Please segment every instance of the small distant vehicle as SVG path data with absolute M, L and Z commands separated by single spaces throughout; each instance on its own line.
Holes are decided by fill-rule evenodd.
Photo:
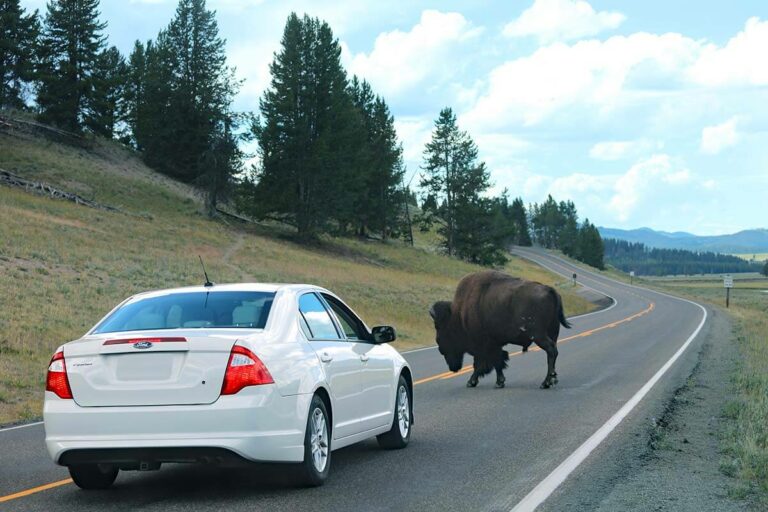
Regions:
M 44 407 L 44 419 L 47 449 L 56 464 L 67 466 L 74 482 L 83 489 L 105 489 L 113 483 L 120 470 L 158 470 L 163 463 L 201 462 L 231 465 L 246 462 L 293 462 L 303 485 L 320 486 L 330 473 L 332 451 L 375 436 L 383 448 L 403 448 L 410 442 L 413 420 L 412 373 L 406 361 L 390 344 L 397 336 L 392 326 L 369 327 L 336 294 L 313 285 L 245 284 L 207 285 L 142 293 L 123 301 L 82 337 L 57 348 L 48 368 Z

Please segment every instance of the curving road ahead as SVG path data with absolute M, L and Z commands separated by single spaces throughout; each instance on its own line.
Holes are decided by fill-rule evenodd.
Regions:
M 531 249 L 517 249 L 513 252 L 568 277 L 575 271 L 581 283 L 616 299 L 607 310 L 571 319 L 574 328 L 560 332 L 558 367 L 560 383 L 551 391 L 538 388 L 546 372 L 546 355 L 540 351 L 513 354 L 507 372 L 506 389 L 494 389 L 492 376 L 482 380 L 477 389 L 465 388 L 468 373 L 448 374 L 442 357 L 432 348 L 406 353 L 415 373 L 415 431 L 409 448 L 399 451 L 381 451 L 374 440 L 334 452 L 332 474 L 325 486 L 315 489 L 292 489 L 281 467 L 269 466 L 235 470 L 201 466 L 168 465 L 158 472 L 123 472 L 110 491 L 82 492 L 69 482 L 67 470 L 53 465 L 44 449 L 42 424 L 0 431 L 0 510 L 143 510 L 168 512 L 178 510 L 314 510 L 533 510 L 573 471 L 578 472 L 580 460 L 602 456 L 601 438 L 630 435 L 629 428 L 661 403 L 691 370 L 702 334 L 692 336 L 705 326 L 706 314 L 699 305 L 628 285 L 577 268 L 553 255 Z

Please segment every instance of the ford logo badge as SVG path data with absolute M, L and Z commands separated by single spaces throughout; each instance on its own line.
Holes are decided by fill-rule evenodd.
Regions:
M 147 341 L 141 341 L 134 344 L 133 343 L 133 347 L 136 349 L 147 349 L 152 347 L 153 345 L 151 342 Z

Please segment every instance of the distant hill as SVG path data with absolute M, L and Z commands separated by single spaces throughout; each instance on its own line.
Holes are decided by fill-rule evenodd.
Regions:
M 768 252 L 768 229 L 757 229 L 745 230 L 732 234 L 712 236 L 699 236 L 685 232 L 676 232 L 672 233 L 645 228 L 627 230 L 599 227 L 600 234 L 604 238 L 611 238 L 633 242 L 640 242 L 649 247 L 675 249 L 684 249 L 694 251 L 709 251 L 723 253 L 763 253 Z

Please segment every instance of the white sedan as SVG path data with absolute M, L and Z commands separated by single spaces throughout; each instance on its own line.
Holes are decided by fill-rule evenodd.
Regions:
M 114 482 L 119 470 L 156 470 L 165 462 L 212 462 L 226 465 L 246 461 L 293 462 L 306 485 L 321 485 L 330 471 L 331 451 L 376 436 L 381 447 L 402 448 L 409 443 L 412 425 L 412 375 L 406 360 L 388 344 L 396 338 L 392 326 L 368 327 L 342 300 L 327 290 L 311 285 L 236 284 L 193 287 L 142 293 L 123 301 L 82 338 L 57 348 L 48 369 L 44 409 L 47 448 L 55 463 L 68 467 L 75 484 L 84 489 L 106 488 Z

